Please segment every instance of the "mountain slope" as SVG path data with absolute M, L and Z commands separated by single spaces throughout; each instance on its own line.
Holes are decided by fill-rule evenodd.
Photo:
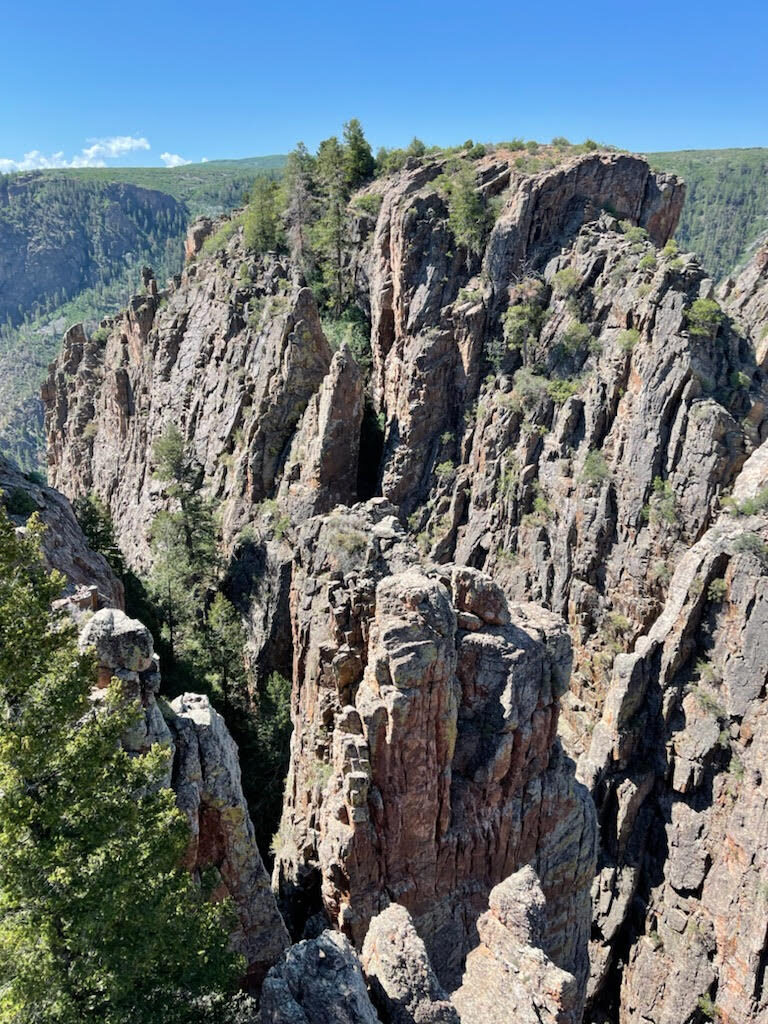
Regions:
M 57 353 L 62 333 L 74 322 L 81 321 L 93 328 L 103 317 L 120 309 L 139 286 L 142 265 L 150 265 L 161 281 L 181 270 L 184 234 L 189 218 L 202 213 L 215 215 L 241 204 L 257 175 L 278 171 L 285 158 L 276 156 L 166 168 L 120 168 L 57 170 L 0 176 L 0 448 L 28 471 L 41 468 L 44 444 L 39 390 L 48 364 Z

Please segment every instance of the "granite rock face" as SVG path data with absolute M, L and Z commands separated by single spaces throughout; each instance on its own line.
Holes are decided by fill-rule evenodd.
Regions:
M 617 656 L 602 715 L 595 727 L 589 751 L 579 761 L 579 775 L 595 794 L 603 838 L 595 885 L 592 994 L 598 1006 L 606 989 L 620 977 L 619 1020 L 624 1024 L 646 1021 L 663 1024 L 692 1019 L 703 1004 L 714 1004 L 719 1019 L 730 1024 L 765 1021 L 768 1004 L 763 978 L 768 960 L 766 822 L 768 796 L 763 771 L 768 743 L 768 515 L 747 504 L 768 487 L 768 444 L 752 454 L 734 488 L 735 511 L 725 512 L 677 564 L 662 614 L 630 654 Z
M 417 933 L 409 914 L 402 905 L 392 904 L 373 919 L 366 935 L 361 954 L 362 967 L 367 980 L 374 1004 L 378 1007 L 380 1016 L 391 1024 L 460 1024 L 457 1013 L 437 979 L 429 959 L 423 942 Z
M 338 932 L 324 931 L 318 938 L 300 942 L 289 949 L 280 963 L 274 966 L 267 976 L 261 993 L 260 1024 L 381 1024 L 370 1001 L 359 961 L 348 939 Z
M 179 806 L 188 816 L 192 834 L 187 863 L 195 873 L 215 868 L 219 879 L 215 896 L 231 897 L 240 924 L 232 937 L 233 946 L 246 957 L 249 984 L 258 985 L 289 943 L 288 933 L 277 909 L 270 883 L 255 841 L 254 830 L 242 790 L 238 750 L 222 718 L 211 705 L 207 697 L 195 694 L 184 694 L 170 703 L 173 714 L 167 719 L 175 747 L 173 784 Z
M 768 337 L 763 330 L 768 321 L 768 244 L 764 244 L 758 251 L 735 280 L 729 279 L 722 285 L 721 296 L 728 310 L 752 333 L 755 346 L 756 363 L 765 371 L 768 360 Z
M 331 367 L 332 353 L 324 336 L 311 291 L 288 284 L 286 267 L 273 257 L 250 261 L 237 235 L 226 250 L 186 267 L 180 285 L 160 294 L 151 280 L 144 295 L 135 298 L 124 314 L 114 319 L 106 343 L 87 337 L 81 327 L 73 327 L 65 337 L 61 354 L 44 388 L 51 482 L 72 497 L 95 491 L 111 510 L 118 540 L 131 566 L 144 571 L 151 562 L 148 535 L 153 516 L 165 506 L 162 483 L 153 476 L 152 444 L 172 422 L 190 445 L 210 497 L 222 502 L 224 543 L 229 547 L 240 530 L 256 521 L 259 502 L 273 496 L 295 432 L 308 405 Z M 314 456 L 313 469 L 319 479 L 303 478 L 305 491 L 341 472 L 340 489 L 357 473 L 347 449 L 363 411 L 355 387 L 351 356 L 346 357 L 326 389 L 337 403 L 345 387 L 354 407 L 332 415 L 346 414 L 349 436 L 341 451 L 326 409 L 313 404 L 310 416 L 323 415 L 325 436 Z
M 475 924 L 493 887 L 527 862 L 535 864 L 548 898 L 547 942 L 550 955 L 585 982 L 588 903 L 596 840 L 593 810 L 556 743 L 558 697 L 568 679 L 569 647 L 561 619 L 534 606 L 507 607 L 494 583 L 475 570 L 448 570 L 420 562 L 390 506 L 380 499 L 307 522 L 300 532 L 291 597 L 294 641 L 293 740 L 283 817 L 278 837 L 274 881 L 295 936 L 318 911 L 361 947 L 372 918 L 392 900 L 407 908 L 441 982 L 451 989 L 459 983 L 464 955 L 477 941 Z M 462 613 L 473 620 L 470 630 L 459 626 Z
M 123 608 L 124 598 L 123 587 L 102 555 L 91 549 L 75 517 L 69 502 L 61 493 L 36 481 L 20 471 L 8 460 L 0 456 L 0 489 L 6 509 L 16 523 L 23 528 L 31 512 L 37 512 L 45 527 L 42 543 L 43 554 L 49 568 L 58 570 L 66 577 L 65 596 L 71 599 L 79 591 L 78 600 L 92 610 L 101 607 Z
M 529 177 L 518 172 L 513 162 L 488 157 L 477 169 L 478 186 L 489 197 L 500 196 L 501 208 L 483 256 L 474 256 L 455 243 L 448 221 L 445 196 L 434 183 L 445 167 L 437 162 L 402 173 L 383 186 L 381 211 L 361 259 L 361 292 L 371 312 L 374 399 L 387 420 L 381 493 L 410 511 L 425 492 L 442 433 L 455 431 L 466 409 L 476 400 L 483 369 L 485 339 L 492 334 L 512 283 L 530 267 L 538 267 L 605 204 L 611 203 L 619 215 L 647 228 L 656 244 L 663 244 L 676 226 L 685 190 L 677 179 L 651 173 L 646 162 L 636 157 L 596 154 L 568 161 L 564 166 Z
M 257 672 L 292 671 L 294 734 L 272 885 L 295 945 L 267 977 L 261 1011 L 264 1021 L 522 1021 L 579 1022 L 586 993 L 589 1024 L 697 1024 L 712 1013 L 728 1024 L 766 1021 L 765 805 L 768 447 L 766 255 L 764 251 L 718 294 L 696 258 L 664 245 L 674 232 L 684 193 L 682 183 L 625 154 L 590 153 L 527 175 L 515 155 L 498 150 L 469 163 L 489 215 L 487 238 L 471 252 L 454 236 L 445 184 L 455 158 L 427 157 L 367 186 L 370 203 L 350 207 L 353 248 L 345 268 L 357 308 L 371 320 L 371 370 L 368 378 L 347 349 L 331 353 L 312 296 L 286 258 L 249 256 L 237 230 L 217 254 L 202 251 L 214 224 L 193 227 L 182 282 L 162 294 L 151 279 L 102 344 L 73 328 L 44 391 L 52 479 L 72 497 L 94 490 L 108 503 L 131 566 L 145 571 L 151 560 L 146 528 L 167 500 L 153 473 L 152 443 L 174 421 L 194 452 L 206 493 L 220 502 L 229 584 L 246 614 Z M 198 706 L 181 732 L 192 765 L 217 731 L 211 710 Z M 190 768 L 189 800 L 203 837 L 219 783 Z M 242 824 L 227 838 L 211 825 L 216 864 L 226 882 L 225 864 L 248 833 Z M 332 999 L 333 977 L 350 997 L 342 1007 Z M 235 779 L 230 752 L 213 758 Z M 287 941 L 280 931 L 262 965 Z
M 462 984 L 452 997 L 463 1024 L 503 1024 L 512 1020 L 521 1024 L 577 1024 L 581 1020 L 582 1006 L 575 978 L 554 965 L 541 948 L 545 930 L 545 899 L 532 868 L 524 867 L 492 890 L 489 899 L 489 910 L 478 919 L 479 944 L 468 956 Z

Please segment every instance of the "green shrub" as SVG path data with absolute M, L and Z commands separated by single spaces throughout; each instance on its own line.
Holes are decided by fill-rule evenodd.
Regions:
M 0 492 L 7 512 L 9 515 L 27 518 L 38 510 L 38 505 L 26 490 L 15 486 L 7 495 Z
M 91 340 L 103 345 L 109 339 L 109 329 L 106 327 L 99 327 L 92 332 L 91 336 Z
M 643 510 L 643 517 L 653 523 L 663 522 L 671 525 L 676 522 L 676 499 L 673 487 L 669 481 L 656 476 L 653 481 L 653 493 L 649 502 Z
M 751 385 L 751 379 L 749 375 L 741 371 L 734 371 L 730 376 L 729 380 L 732 388 L 737 389 L 748 389 Z
M 562 297 L 570 296 L 578 289 L 581 283 L 581 279 L 576 270 L 572 267 L 566 267 L 555 273 L 552 284 L 555 295 Z
M 569 378 L 565 379 L 553 379 L 546 382 L 546 390 L 550 398 L 557 404 L 562 404 L 579 391 L 581 381 L 577 378 Z
M 630 242 L 642 242 L 648 240 L 648 234 L 647 230 L 639 226 L 633 225 L 629 220 L 622 220 L 620 223 L 620 228 Z
M 694 301 L 689 309 L 685 312 L 685 316 L 691 336 L 713 338 L 725 316 L 716 301 L 709 299 L 698 298 Z
M 698 1008 L 706 1020 L 713 1022 L 721 1020 L 721 1011 L 708 993 L 698 997 L 697 1004 Z
M 383 201 L 383 196 L 376 193 L 369 193 L 355 196 L 352 202 L 352 207 L 375 218 L 377 216 Z
M 674 239 L 669 239 L 662 250 L 662 255 L 667 261 L 677 256 L 679 252 L 679 248 Z
M 651 579 L 662 584 L 668 583 L 672 575 L 671 569 L 665 560 L 658 560 L 653 565 L 650 572 Z
M 649 251 L 643 255 L 638 264 L 638 268 L 642 270 L 655 270 L 657 266 L 657 260 L 655 254 Z
M 590 450 L 585 459 L 582 471 L 581 478 L 584 482 L 591 484 L 599 484 L 606 480 L 610 477 L 610 471 L 602 452 L 595 450 Z
M 728 504 L 737 515 L 751 516 L 768 509 L 768 486 L 760 490 L 754 497 L 746 499 L 738 505 L 734 503 L 732 499 L 724 499 L 723 504 Z
M 514 382 L 514 390 L 524 406 L 530 407 L 539 402 L 548 394 L 546 379 L 524 367 L 515 373 Z
M 589 326 L 577 320 L 568 324 L 560 337 L 560 343 L 564 351 L 568 354 L 573 354 L 589 344 L 592 337 L 591 330 Z
M 748 532 L 743 534 L 736 539 L 733 546 L 735 552 L 754 554 L 763 562 L 768 561 L 768 545 L 756 534 L 752 532 Z
M 440 480 L 447 480 L 454 476 L 455 472 L 455 467 L 453 461 L 447 460 L 437 465 L 435 469 L 435 473 Z
M 640 340 L 640 335 L 638 330 L 634 329 L 627 329 L 620 332 L 617 339 L 618 346 L 625 352 L 630 351 L 635 347 Z
M 707 593 L 708 599 L 713 602 L 721 602 L 726 596 L 728 588 L 724 578 L 716 578 L 710 584 Z
M 202 255 L 211 255 L 226 247 L 227 244 L 237 231 L 242 223 L 242 214 L 234 216 L 228 220 L 212 235 L 204 242 L 201 251 Z

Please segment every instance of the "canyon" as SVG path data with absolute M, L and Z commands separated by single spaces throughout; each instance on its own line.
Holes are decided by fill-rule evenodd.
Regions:
M 768 874 L 765 765 L 768 665 L 768 255 L 760 249 L 741 275 L 718 288 L 697 257 L 670 244 L 684 202 L 684 184 L 631 154 L 581 153 L 531 175 L 501 148 L 469 162 L 478 197 L 493 219 L 479 248 L 457 241 L 444 184 L 456 167 L 440 156 L 417 159 L 359 189 L 348 208 L 351 244 L 343 266 L 352 302 L 370 329 L 369 367 L 345 344 L 335 347 L 298 262 L 282 252 L 252 253 L 238 228 L 213 252 L 202 249 L 217 225 L 201 221 L 188 232 L 186 268 L 164 289 L 147 270 L 142 292 L 97 332 L 71 327 L 43 388 L 50 489 L 0 463 L 3 491 L 29 496 L 9 508 L 21 525 L 34 504 L 48 524 L 46 558 L 72 581 L 67 599 L 106 677 L 116 673 L 141 697 L 146 727 L 125 741 L 140 749 L 159 741 L 174 750 L 171 782 L 191 824 L 190 870 L 215 867 L 239 917 L 232 941 L 244 954 L 262 1022 L 557 1022 L 561 1024 L 756 1024 L 768 1020 Z M 270 885 L 242 788 L 236 746 L 208 696 L 190 693 L 162 702 L 162 673 L 148 629 L 125 615 L 122 585 L 81 534 L 67 502 L 95 494 L 106 507 L 128 567 L 143 576 L 156 558 L 150 525 L 175 502 L 157 475 L 155 444 L 172 423 L 193 457 L 203 492 L 217 507 L 222 555 L 240 570 L 235 596 L 257 685 L 275 671 L 290 677 L 293 734 Z

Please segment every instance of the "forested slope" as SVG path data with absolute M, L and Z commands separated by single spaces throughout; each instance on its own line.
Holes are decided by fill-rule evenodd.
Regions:
M 653 167 L 678 174 L 686 180 L 687 196 L 676 237 L 682 249 L 695 251 L 701 256 L 703 265 L 718 279 L 730 274 L 751 255 L 756 243 L 768 230 L 768 148 L 747 149 L 693 150 L 647 154 Z

